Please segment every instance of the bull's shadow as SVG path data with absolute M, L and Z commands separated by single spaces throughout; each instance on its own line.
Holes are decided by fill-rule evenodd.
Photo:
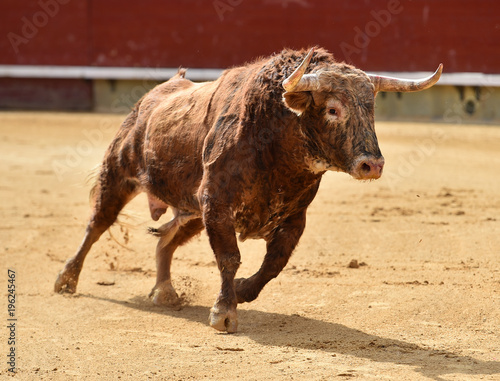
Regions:
M 321 350 L 326 352 L 339 353 L 380 362 L 385 362 L 415 367 L 415 371 L 426 377 L 436 380 L 444 380 L 441 376 L 448 374 L 463 374 L 465 379 L 469 376 L 500 375 L 500 361 L 481 361 L 468 356 L 461 356 L 449 351 L 425 348 L 415 344 L 374 335 L 339 324 L 326 322 L 297 315 L 290 315 L 252 310 L 239 309 L 240 328 L 236 335 L 246 336 L 258 343 L 265 346 L 285 346 L 311 350 Z M 105 301 L 142 311 L 183 319 L 208 325 L 209 307 L 193 305 L 184 306 L 181 310 L 174 310 L 155 306 L 146 297 L 135 297 L 127 301 L 102 298 L 90 295 L 81 296 Z

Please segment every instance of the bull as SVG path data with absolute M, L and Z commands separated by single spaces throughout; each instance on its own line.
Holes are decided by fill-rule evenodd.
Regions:
M 55 291 L 74 293 L 85 258 L 91 247 L 116 220 L 122 208 L 140 192 L 146 192 L 152 219 L 156 221 L 171 207 L 174 219 L 150 231 L 159 238 L 156 250 L 157 281 L 149 295 L 155 305 L 171 305 L 177 302 L 178 296 L 171 283 L 170 267 L 174 250 L 205 229 L 220 272 L 221 287 L 209 317 L 210 326 L 220 331 L 235 332 L 238 324 L 237 304 L 254 300 L 266 284 L 280 273 L 287 263 L 305 228 L 307 208 L 316 195 L 323 174 L 327 171 L 342 171 L 359 180 L 371 180 L 381 177 L 384 163 L 374 128 L 374 107 L 376 94 L 381 91 L 409 92 L 427 89 L 437 82 L 442 71 L 442 64 L 431 77 L 418 80 L 406 80 L 368 74 L 350 65 L 335 61 L 332 55 L 321 47 L 308 52 L 285 49 L 281 53 L 224 71 L 218 80 L 196 84 L 186 79 L 184 68 L 168 81 L 155 87 L 138 102 L 124 121 L 106 152 L 96 183 L 91 193 L 92 212 L 83 240 L 74 257 L 68 260 L 55 282 Z M 236 236 L 241 240 L 250 238 L 266 240 L 267 251 L 260 269 L 248 279 L 234 279 L 241 261 Z

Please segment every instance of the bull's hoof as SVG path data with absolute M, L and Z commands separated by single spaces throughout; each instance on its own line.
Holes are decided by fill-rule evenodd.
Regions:
M 233 333 L 237 332 L 238 321 L 237 317 L 237 313 L 235 309 L 223 311 L 225 310 L 220 309 L 215 305 L 210 311 L 209 322 L 210 326 L 220 331 L 226 331 L 229 333 Z
M 168 280 L 156 285 L 152 290 L 149 295 L 149 297 L 155 305 L 161 306 L 176 307 L 181 304 L 181 300 L 172 285 L 170 280 Z
M 68 271 L 62 270 L 59 274 L 54 286 L 54 291 L 57 293 L 65 293 L 74 294 L 76 291 L 78 280 L 78 278 L 71 275 Z

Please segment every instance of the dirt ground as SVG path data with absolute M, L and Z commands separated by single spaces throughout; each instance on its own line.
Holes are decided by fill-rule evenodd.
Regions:
M 0 116 L 0 259 L 1 263 L 0 284 L 2 290 L 0 346 L 1 357 L 0 378 L 8 377 L 7 270 L 16 271 L 16 378 L 24 380 L 148 379 L 159 380 L 304 380 L 500 380 L 500 127 L 488 126 L 379 122 L 376 129 L 386 162 L 383 178 L 372 182 L 359 182 L 342 173 L 326 173 L 318 195 L 309 209 L 307 228 L 287 268 L 265 288 L 256 301 L 239 306 L 239 332 L 232 335 L 219 333 L 208 326 L 208 314 L 218 291 L 219 276 L 205 233 L 177 251 L 173 262 L 173 283 L 180 295 L 184 293 L 187 303 L 180 311 L 153 306 L 147 296 L 155 281 L 154 238 L 146 233 L 147 226 L 159 226 L 168 216 L 155 223 L 150 218 L 145 197 L 139 196 L 127 207 L 118 224 L 95 245 L 84 266 L 75 296 L 54 295 L 53 284 L 65 261 L 73 255 L 82 238 L 89 213 L 88 194 L 91 184 L 85 180 L 99 161 L 124 116 L 95 114 L 2 112 Z M 243 263 L 237 275 L 247 277 L 259 268 L 266 247 L 261 241 L 248 241 L 240 245 Z M 353 259 L 359 263 L 357 268 L 347 267 Z

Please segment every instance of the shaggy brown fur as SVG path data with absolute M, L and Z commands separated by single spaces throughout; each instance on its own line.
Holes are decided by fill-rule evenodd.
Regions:
M 159 239 L 156 255 L 157 265 L 157 281 L 150 296 L 156 304 L 175 304 L 177 297 L 170 280 L 170 266 L 174 250 L 205 228 L 221 274 L 221 291 L 211 312 L 210 323 L 216 329 L 234 332 L 237 328 L 236 304 L 254 300 L 268 281 L 277 276 L 286 264 L 305 228 L 306 210 L 316 194 L 323 174 L 327 169 L 347 172 L 358 178 L 379 177 L 383 164 L 374 129 L 374 88 L 365 73 L 351 66 L 336 62 L 331 54 L 322 49 L 317 49 L 307 71 L 320 73 L 322 87 L 318 92 L 284 93 L 282 83 L 304 59 L 306 51 L 285 50 L 278 54 L 240 67 L 226 70 L 217 81 L 197 84 L 184 78 L 184 71 L 152 90 L 140 100 L 125 120 L 106 153 L 93 194 L 93 211 L 82 245 L 60 274 L 55 285 L 55 292 L 75 292 L 84 259 L 91 246 L 116 219 L 122 208 L 139 192 L 147 192 L 152 219 L 157 220 L 170 206 L 174 211 L 174 219 L 153 232 Z M 241 260 L 236 238 L 238 232 L 240 239 L 261 238 L 267 241 L 267 253 L 259 272 L 247 279 L 234 279 Z M 375 175 L 366 158 L 379 162 Z

